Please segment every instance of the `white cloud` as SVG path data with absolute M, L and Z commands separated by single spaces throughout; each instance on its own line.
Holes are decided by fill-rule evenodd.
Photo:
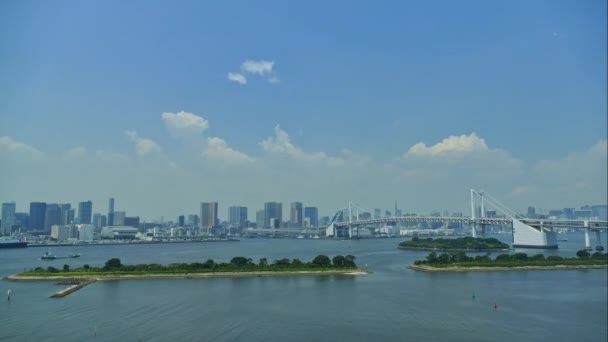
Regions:
M 199 134 L 209 128 L 209 124 L 207 120 L 202 117 L 195 114 L 182 111 L 177 113 L 167 112 L 162 113 L 161 117 L 164 120 L 168 130 L 173 136 L 178 137 L 185 135 Z
M 241 73 L 235 73 L 229 72 L 227 78 L 231 81 L 236 82 L 242 85 L 246 84 L 247 80 L 246 75 L 256 75 L 264 79 L 273 84 L 281 83 L 274 69 L 275 61 L 259 60 L 258 61 L 252 60 L 247 60 L 242 63 L 240 69 Z
M 273 73 L 274 61 L 270 61 L 260 60 L 261 61 L 246 60 L 241 66 L 241 70 L 246 73 L 257 74 L 261 76 Z
M 277 125 L 274 129 L 275 135 L 274 137 L 268 137 L 260 143 L 260 144 L 264 151 L 271 153 L 287 155 L 296 160 L 312 163 L 324 162 L 332 166 L 342 165 L 345 160 L 341 158 L 328 156 L 325 152 L 318 152 L 308 153 L 291 143 L 289 135 Z
M 236 150 L 228 146 L 224 140 L 220 138 L 216 137 L 208 138 L 208 143 L 206 148 L 204 154 L 207 158 L 213 161 L 217 161 L 231 163 L 252 163 L 254 159 L 242 152 Z
M 150 139 L 142 138 L 138 135 L 136 131 L 132 131 L 126 130 L 125 134 L 131 141 L 135 143 L 135 147 L 137 155 L 141 157 L 145 157 L 147 156 L 160 154 L 162 151 L 161 147 L 155 142 Z
M 247 80 L 245 76 L 239 73 L 235 73 L 229 72 L 227 77 L 228 79 L 228 80 L 236 82 L 242 85 L 246 84 L 247 82 Z
M 34 147 L 13 139 L 7 136 L 2 136 L 0 139 L 0 155 L 19 154 L 26 155 L 32 157 L 39 157 L 43 155 L 43 153 Z
M 408 150 L 407 155 L 428 156 L 439 156 L 452 153 L 466 153 L 483 151 L 487 151 L 488 147 L 484 139 L 478 137 L 474 132 L 469 135 L 451 136 L 432 146 L 428 146 L 422 142 L 417 143 Z

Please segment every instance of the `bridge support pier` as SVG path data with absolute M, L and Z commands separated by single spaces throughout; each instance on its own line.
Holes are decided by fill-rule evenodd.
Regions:
M 593 250 L 592 249 L 590 241 L 589 232 L 589 228 L 585 228 L 584 230 L 585 236 L 585 243 L 584 250 L 591 251 L 589 250 Z

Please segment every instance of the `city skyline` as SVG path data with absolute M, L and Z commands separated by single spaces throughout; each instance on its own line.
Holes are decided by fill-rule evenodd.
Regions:
M 87 200 L 102 204 L 110 195 L 120 199 L 120 207 L 147 217 L 197 213 L 200 201 L 235 203 L 257 210 L 260 202 L 271 200 L 287 204 L 296 201 L 333 211 L 352 201 L 391 209 L 394 200 L 412 212 L 451 211 L 467 212 L 469 188 L 485 189 L 513 209 L 523 211 L 532 203 L 541 208 L 564 208 L 572 204 L 602 204 L 608 201 L 606 46 L 606 2 L 593 1 L 574 4 L 564 1 L 491 3 L 473 0 L 462 3 L 396 2 L 386 6 L 335 3 L 321 4 L 270 2 L 272 16 L 265 6 L 184 2 L 182 7 L 151 3 L 142 17 L 139 7 L 110 1 L 101 3 L 82 2 L 65 6 L 29 1 L 0 3 L 0 33 L 4 58 L 0 68 L 0 158 L 0 201 L 63 203 Z

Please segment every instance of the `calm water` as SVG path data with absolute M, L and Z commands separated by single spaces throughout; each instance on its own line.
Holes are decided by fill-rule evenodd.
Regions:
M 606 341 L 608 320 L 607 287 L 607 270 L 561 271 L 539 271 L 445 274 L 418 273 L 404 267 L 425 256 L 426 252 L 396 250 L 398 239 L 385 239 L 350 241 L 320 240 L 271 240 L 254 239 L 237 242 L 174 244 L 126 246 L 58 247 L 52 251 L 57 255 L 81 253 L 81 260 L 37 261 L 45 250 L 40 248 L 0 250 L 0 277 L 37 266 L 62 266 L 67 263 L 74 267 L 84 264 L 101 265 L 110 257 L 119 257 L 125 263 L 159 263 L 203 261 L 210 258 L 219 261 L 227 261 L 234 256 L 240 255 L 254 258 L 267 257 L 271 260 L 286 257 L 310 260 L 317 255 L 354 254 L 359 265 L 367 265 L 373 273 L 363 276 L 279 277 L 169 280 L 143 280 L 98 282 L 61 299 L 50 299 L 50 295 L 63 287 L 50 282 L 20 283 L 0 281 L 0 340 L 5 341 L 272 341 L 397 341 L 414 340 L 499 341 Z M 546 255 L 572 255 L 583 246 L 583 234 L 571 234 L 558 251 L 547 251 Z M 7 302 L 5 296 L 7 287 L 12 289 L 12 300 Z

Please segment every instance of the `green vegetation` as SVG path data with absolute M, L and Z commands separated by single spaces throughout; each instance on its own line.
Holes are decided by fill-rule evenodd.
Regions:
M 71 277 L 103 275 L 134 275 L 167 274 L 209 273 L 222 272 L 278 272 L 301 271 L 336 271 L 356 269 L 355 257 L 351 255 L 338 255 L 331 259 L 325 255 L 319 255 L 309 262 L 304 262 L 298 259 L 279 259 L 270 264 L 266 258 L 261 258 L 257 265 L 251 258 L 239 257 L 232 258 L 229 263 L 218 263 L 210 259 L 204 262 L 184 263 L 175 263 L 167 265 L 153 264 L 123 265 L 120 259 L 114 258 L 107 261 L 103 267 L 92 267 L 87 264 L 80 268 L 72 269 L 64 266 L 63 271 L 50 266 L 46 269 L 39 267 L 18 275 L 23 276 L 67 276 Z
M 465 237 L 453 239 L 440 238 L 436 239 L 429 238 L 425 239 L 421 239 L 416 236 L 409 241 L 404 241 L 399 244 L 399 248 L 404 249 L 451 250 L 476 250 L 480 251 L 493 250 L 509 249 L 509 245 L 494 238 L 481 238 Z
M 592 255 L 584 251 L 579 251 L 576 258 L 565 258 L 557 256 L 552 256 L 546 257 L 542 254 L 530 256 L 524 253 L 506 254 L 500 254 L 493 260 L 487 255 L 471 257 L 467 256 L 465 252 L 460 252 L 438 255 L 434 252 L 430 253 L 425 260 L 416 260 L 413 265 L 427 265 L 435 268 L 458 267 L 511 267 L 534 266 L 551 266 L 564 265 L 568 266 L 589 265 L 608 265 L 608 254 L 604 254 L 600 252 L 593 253 Z

